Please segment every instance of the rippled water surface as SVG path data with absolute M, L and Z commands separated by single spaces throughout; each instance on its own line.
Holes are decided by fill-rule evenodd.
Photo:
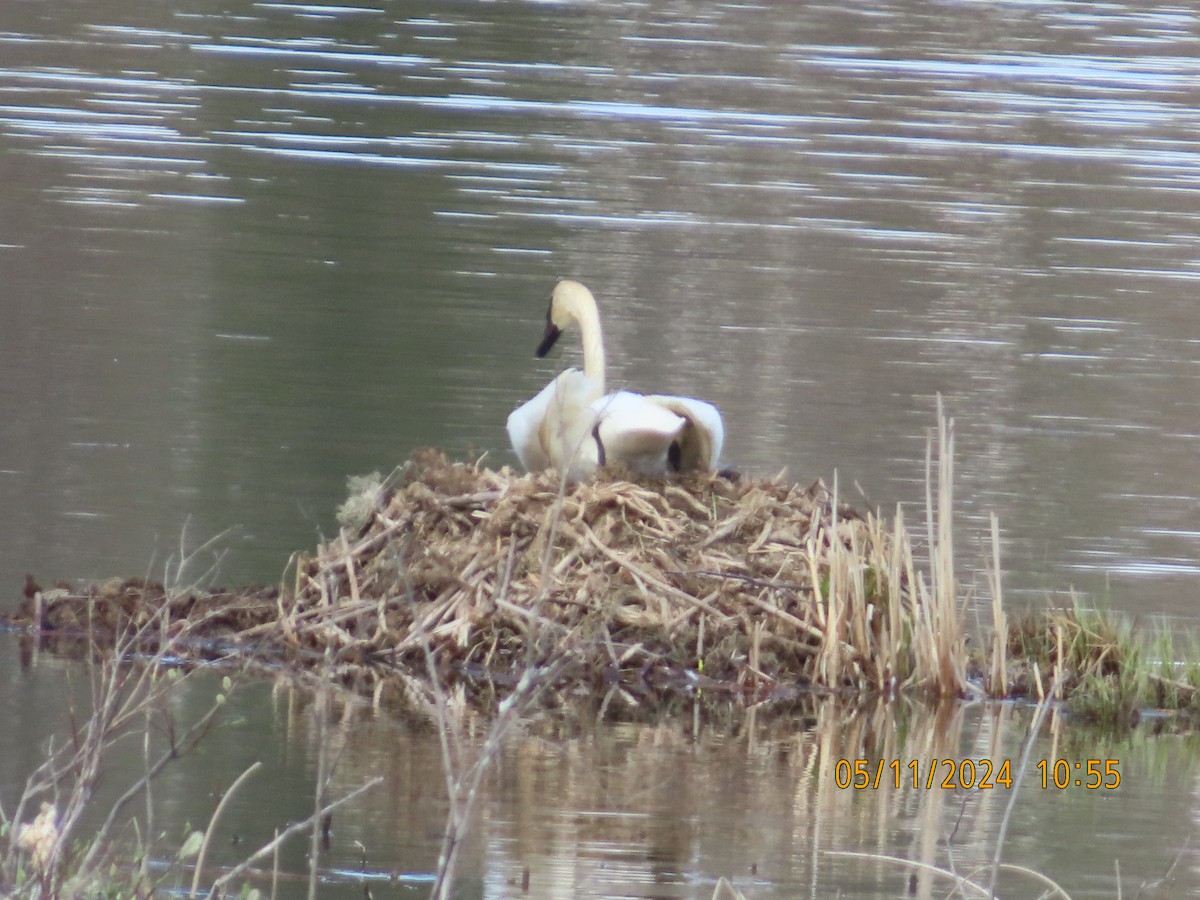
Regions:
M 946 897 L 951 881 L 886 856 L 956 871 L 986 885 L 1002 822 L 1009 817 L 1003 860 L 1053 878 L 1075 897 L 1193 897 L 1200 888 L 1194 848 L 1186 841 L 1196 805 L 1197 738 L 1155 735 L 1155 722 L 1118 737 L 1069 725 L 1057 714 L 1031 747 L 1023 782 L 1016 778 L 1031 710 L 1010 705 L 951 705 L 932 712 L 900 702 L 869 703 L 857 708 L 836 699 L 737 711 L 712 702 L 661 720 L 609 696 L 605 704 L 618 721 L 595 722 L 599 698 L 580 698 L 578 708 L 534 716 L 509 736 L 494 758 L 462 850 L 455 897 L 711 898 L 718 878 L 727 877 L 751 900 L 805 897 Z M 438 732 L 395 706 L 396 696 L 361 700 L 335 690 L 326 698 L 283 677 L 254 681 L 231 694 L 218 727 L 192 752 L 165 769 L 154 788 L 159 826 L 155 858 L 165 863 L 185 827 L 207 827 L 218 799 L 240 772 L 261 764 L 233 793 L 214 830 L 203 885 L 312 812 L 318 744 L 326 745 L 330 801 L 381 775 L 384 783 L 332 815 L 329 842 L 320 855 L 318 897 L 428 897 L 436 866 L 446 807 Z M 29 721 L 27 737 L 40 737 L 64 719 L 63 695 L 84 696 L 87 686 L 67 682 L 83 668 L 42 659 L 33 673 L 17 671 L 13 653 L 0 654 L 0 682 L 22 689 L 0 695 L 3 713 Z M 113 799 L 144 772 L 140 737 L 106 769 L 94 802 L 97 823 Z M 222 690 L 220 678 L 201 671 L 171 707 L 181 736 Z M 306 896 L 308 833 L 286 845 L 277 862 L 280 897 Z M 997 881 L 1000 897 L 1037 897 L 1043 885 L 1032 875 L 1008 867 Z M 0 757 L 0 772 L 37 763 L 38 750 L 30 741 Z M 449 720 L 474 739 L 482 739 L 488 725 L 452 704 Z M 276 863 L 268 859 L 245 880 L 267 892 Z M 166 884 L 190 884 L 190 870 L 167 876 Z M 870 761 L 864 781 L 852 772 L 856 760 Z M 1103 775 L 1087 788 L 1089 758 Z M 0 634 L 0 649 L 16 642 Z
M 960 563 L 978 569 L 988 513 L 1000 516 L 1009 604 L 1038 604 L 1075 586 L 1115 608 L 1195 626 L 1200 572 L 1200 14 L 1185 4 L 898 2 L 866 5 L 679 3 L 384 4 L 11 2 L 0 11 L 0 580 L 13 606 L 26 570 L 46 580 L 161 572 L 170 557 L 233 525 L 221 571 L 228 581 L 275 580 L 291 554 L 330 532 L 347 474 L 394 467 L 421 444 L 510 464 L 503 419 L 577 352 L 533 360 L 549 288 L 560 275 L 584 279 L 602 302 L 613 382 L 712 399 L 727 417 L 726 462 L 752 472 L 838 480 L 883 508 L 923 502 L 924 450 L 938 392 L 956 421 Z M 212 561 L 206 552 L 184 574 L 197 577 Z
M 730 426 L 727 461 L 750 470 L 857 482 L 873 504 L 919 501 L 925 435 L 939 391 L 959 424 L 959 502 L 969 523 L 999 513 L 1015 597 L 1080 585 L 1120 608 L 1193 617 L 1197 590 L 1200 320 L 1196 313 L 1196 29 L 1191 10 L 1075 4 L 896 4 L 853 13 L 813 4 L 787 12 L 749 5 L 444 5 L 434 14 L 353 5 L 240 4 L 225 12 L 119 3 L 52 9 L 28 2 L 9 6 L 0 40 L 4 306 L 4 569 L 82 578 L 142 567 L 172 546 L 187 516 L 203 535 L 244 524 L 231 573 L 268 579 L 327 522 L 346 473 L 392 466 L 420 443 L 509 462 L 502 419 L 562 362 L 530 359 L 545 293 L 565 273 L 591 283 L 603 302 L 615 375 L 627 384 L 706 395 L 723 406 Z

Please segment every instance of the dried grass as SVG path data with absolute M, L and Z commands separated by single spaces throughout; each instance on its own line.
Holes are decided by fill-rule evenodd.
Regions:
M 633 480 L 613 471 L 568 487 L 552 473 L 524 475 L 448 461 L 439 451 L 423 450 L 389 481 L 359 479 L 343 511 L 355 524 L 297 561 L 290 590 L 171 594 L 143 580 L 113 581 L 78 594 L 46 592 L 39 612 L 43 631 L 60 632 L 120 620 L 131 626 L 169 604 L 171 619 L 207 619 L 209 634 L 265 657 L 362 670 L 424 672 L 427 645 L 445 672 L 514 680 L 527 665 L 567 661 L 565 680 L 617 685 L 638 695 L 721 687 L 759 696 L 782 689 L 915 689 L 945 696 L 962 693 L 965 675 L 952 566 L 935 552 L 938 571 L 919 575 L 901 515 L 889 523 L 841 505 L 821 481 L 805 488 L 778 480 L 699 475 L 680 480 Z M 948 538 L 938 523 L 934 546 Z
M 686 687 L 700 680 L 758 692 L 782 685 L 842 689 L 917 687 L 941 694 L 959 693 L 961 666 L 946 666 L 938 634 L 925 635 L 926 648 L 913 647 L 913 636 L 945 625 L 945 609 L 931 613 L 922 606 L 929 592 L 914 593 L 912 549 L 899 519 L 891 527 L 839 504 L 820 481 L 805 489 L 782 481 L 698 476 L 680 481 L 633 481 L 611 474 L 561 491 L 555 475 L 516 475 L 447 462 L 438 452 L 417 453 L 395 489 L 381 492 L 370 522 L 353 534 L 344 532 L 299 564 L 289 631 L 302 647 L 364 652 L 372 658 L 412 664 L 428 640 L 442 659 L 472 670 L 504 671 L 529 661 L 531 635 L 545 643 L 532 649 L 537 660 L 566 654 L 578 662 L 576 674 L 645 685 Z M 310 617 L 313 609 L 346 608 L 346 615 Z

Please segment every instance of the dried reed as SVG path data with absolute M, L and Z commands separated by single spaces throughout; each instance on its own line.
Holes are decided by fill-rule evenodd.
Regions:
M 951 500 L 953 423 L 941 418 L 937 438 L 936 489 L 931 440 L 928 506 L 930 565 L 924 572 L 917 564 L 903 516 L 859 515 L 819 481 L 806 488 L 777 480 L 698 475 L 678 480 L 635 480 L 613 470 L 576 485 L 564 485 L 556 474 L 521 475 L 450 462 L 438 451 L 418 451 L 394 479 L 358 479 L 339 535 L 296 560 L 291 590 L 173 594 L 141 580 L 108 582 L 76 598 L 95 614 L 139 622 L 165 608 L 170 620 L 205 621 L 207 633 L 258 655 L 307 665 L 326 664 L 347 679 L 424 672 L 427 645 L 447 670 L 514 681 L 530 666 L 555 662 L 565 681 L 621 685 L 637 697 L 717 685 L 757 697 L 781 689 L 920 691 L 941 696 L 960 695 L 965 685 L 964 635 L 953 567 Z M 79 604 L 59 595 L 40 614 L 46 630 L 79 629 Z
M 701 670 L 705 679 L 756 693 L 782 686 L 892 690 L 904 686 L 950 696 L 963 689 L 962 629 L 953 579 L 947 498 L 939 503 L 943 523 L 935 538 L 937 573 L 919 577 L 901 516 L 889 528 L 877 515 L 860 516 L 818 482 L 806 489 L 777 481 L 700 476 L 678 481 L 632 480 L 615 473 L 560 490 L 556 475 L 517 475 L 448 462 L 439 452 L 419 451 L 393 491 L 366 488 L 377 499 L 365 526 L 341 534 L 298 563 L 294 591 L 279 604 L 284 615 L 279 627 L 297 651 L 419 670 L 426 641 L 444 664 L 466 671 L 517 674 L 530 662 L 571 659 L 573 679 L 617 680 L 631 689 L 689 687 Z M 938 452 L 948 461 L 950 448 L 944 437 Z M 948 476 L 938 488 L 943 496 L 949 492 Z

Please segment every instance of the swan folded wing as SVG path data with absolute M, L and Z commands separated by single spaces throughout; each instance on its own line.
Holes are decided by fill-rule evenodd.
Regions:
M 577 369 L 568 369 L 551 381 L 536 395 L 511 413 L 506 423 L 511 444 L 524 468 L 532 472 L 550 468 L 569 468 L 572 477 L 578 477 L 598 467 L 598 455 L 593 434 L 595 415 L 590 405 L 601 392 L 600 386 Z
M 597 419 L 595 430 L 601 464 L 619 463 L 641 474 L 661 474 L 668 471 L 672 447 L 687 424 L 687 420 L 660 404 L 650 402 L 645 396 L 627 391 L 620 391 L 601 398 L 591 405 Z
M 649 402 L 660 406 L 685 419 L 686 423 L 678 439 L 678 455 L 673 468 L 679 471 L 711 471 L 717 468 L 724 438 L 723 420 L 719 411 L 713 404 L 695 398 L 667 395 L 649 395 L 645 399 Z

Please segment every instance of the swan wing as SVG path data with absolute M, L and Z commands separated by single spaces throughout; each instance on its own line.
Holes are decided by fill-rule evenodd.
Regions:
M 651 395 L 644 398 L 650 402 L 661 406 L 686 420 L 686 424 L 679 438 L 678 469 L 682 471 L 711 471 L 716 469 L 723 446 L 724 438 L 723 419 L 718 409 L 713 404 L 695 398 L 669 395 Z
M 522 465 L 528 471 L 540 471 L 547 468 L 569 468 L 574 479 L 597 467 L 598 455 L 592 435 L 595 419 L 591 404 L 601 391 L 600 386 L 577 369 L 568 369 L 547 384 L 540 392 L 509 415 L 507 425 L 510 442 Z
M 549 408 L 554 394 L 554 382 L 552 381 L 535 396 L 511 412 L 506 425 L 511 445 L 524 469 L 531 472 L 548 468 L 550 464 L 548 453 L 540 441 L 540 424 Z
M 620 463 L 641 474 L 660 474 L 668 472 L 671 447 L 687 424 L 686 420 L 661 404 L 651 402 L 644 396 L 626 390 L 604 396 L 591 405 L 597 420 L 595 431 L 601 463 Z

